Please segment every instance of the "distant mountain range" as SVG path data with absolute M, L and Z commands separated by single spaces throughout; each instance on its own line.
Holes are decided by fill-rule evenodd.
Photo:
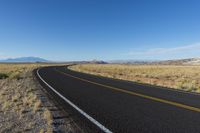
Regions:
M 151 64 L 166 65 L 200 65 L 200 58 L 190 58 L 186 59 L 181 59 L 167 60 L 159 61 L 155 61 L 151 60 L 153 61 L 137 60 L 118 60 L 110 61 L 107 63 L 116 64 Z
M 147 64 L 155 62 L 156 61 L 144 60 L 111 60 L 113 61 L 108 61 L 108 63 L 115 64 Z
M 155 62 L 154 61 L 155 64 L 168 65 L 200 65 L 200 58 L 187 58 L 189 59 L 184 59 L 170 60 Z
M 80 64 L 86 64 L 90 63 L 95 64 L 142 64 L 150 64 L 167 65 L 200 65 L 200 58 L 189 58 L 187 59 L 182 59 L 166 60 L 162 61 L 144 60 L 121 60 L 105 61 L 98 60 L 86 61 L 80 61 L 62 62 L 53 62 L 56 63 L 63 63 Z M 3 60 L 0 60 L 0 62 L 9 63 L 33 63 L 37 62 L 54 63 L 51 61 L 49 61 L 45 59 L 37 57 L 21 57 L 19 58 L 11 58 Z
M 3 60 L 0 60 L 0 62 L 11 63 L 17 63 L 17 62 L 21 63 L 25 62 L 28 63 L 43 62 L 50 62 L 47 60 L 42 58 L 36 57 L 22 57 L 18 58 L 11 58 Z

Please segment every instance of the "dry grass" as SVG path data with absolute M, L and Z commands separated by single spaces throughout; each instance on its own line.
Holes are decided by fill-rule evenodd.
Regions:
M 36 112 L 40 110 L 42 104 L 41 100 L 37 100 L 34 104 L 33 110 L 35 111 L 33 112 Z
M 49 126 L 53 123 L 53 117 L 50 111 L 46 109 L 44 112 L 44 118 L 46 119 Z
M 103 76 L 119 79 L 134 81 L 142 83 L 147 83 L 149 84 L 163 86 L 187 91 L 196 92 L 200 92 L 200 66 L 182 66 L 162 65 L 127 65 L 107 64 L 81 64 L 83 65 L 79 65 L 71 66 L 70 69 L 82 72 Z

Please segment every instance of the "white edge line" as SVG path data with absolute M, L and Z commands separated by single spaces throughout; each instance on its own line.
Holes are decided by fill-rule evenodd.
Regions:
M 39 71 L 41 69 L 37 69 L 37 74 L 41 81 L 43 82 L 52 90 L 58 95 L 65 101 L 78 111 L 80 113 L 88 119 L 94 124 L 97 126 L 106 133 L 112 133 L 112 131 L 111 131 L 101 124 L 96 120 L 90 116 L 85 112 L 77 106 L 74 104 L 69 100 L 62 95 L 51 86 L 40 76 Z

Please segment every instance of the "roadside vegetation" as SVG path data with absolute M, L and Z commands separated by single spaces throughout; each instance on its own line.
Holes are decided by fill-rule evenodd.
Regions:
M 42 133 L 46 132 L 50 133 L 55 131 L 60 132 L 72 132 L 74 130 L 69 122 L 69 117 L 68 120 L 60 119 L 60 121 L 55 121 L 53 116 L 60 117 L 62 118 L 62 114 L 57 108 L 48 98 L 44 92 L 41 87 L 35 79 L 32 72 L 36 68 L 41 66 L 45 66 L 48 64 L 0 64 L 0 132 L 33 132 L 37 133 L 41 132 Z M 59 111 L 53 112 L 51 110 L 57 110 Z
M 200 66 L 185 66 L 165 65 L 128 65 L 108 64 L 82 64 L 80 65 L 70 66 L 70 69 L 81 72 L 108 77 L 118 79 L 127 80 L 141 83 L 145 83 L 155 85 L 178 89 L 186 91 L 195 92 L 200 92 Z

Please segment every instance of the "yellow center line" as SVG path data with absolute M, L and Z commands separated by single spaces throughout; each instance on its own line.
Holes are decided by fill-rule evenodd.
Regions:
M 100 86 L 111 89 L 112 90 L 125 93 L 128 94 L 140 97 L 147 99 L 148 99 L 159 102 L 168 104 L 182 108 L 193 111 L 198 112 L 200 112 L 200 108 L 194 107 L 179 103 L 171 101 L 165 100 L 163 99 L 150 96 L 138 93 L 126 90 L 114 87 L 102 84 L 91 81 L 77 77 L 63 72 L 56 69 L 55 69 L 56 71 L 69 77 L 73 77 L 72 78 L 80 80 L 86 82 Z

